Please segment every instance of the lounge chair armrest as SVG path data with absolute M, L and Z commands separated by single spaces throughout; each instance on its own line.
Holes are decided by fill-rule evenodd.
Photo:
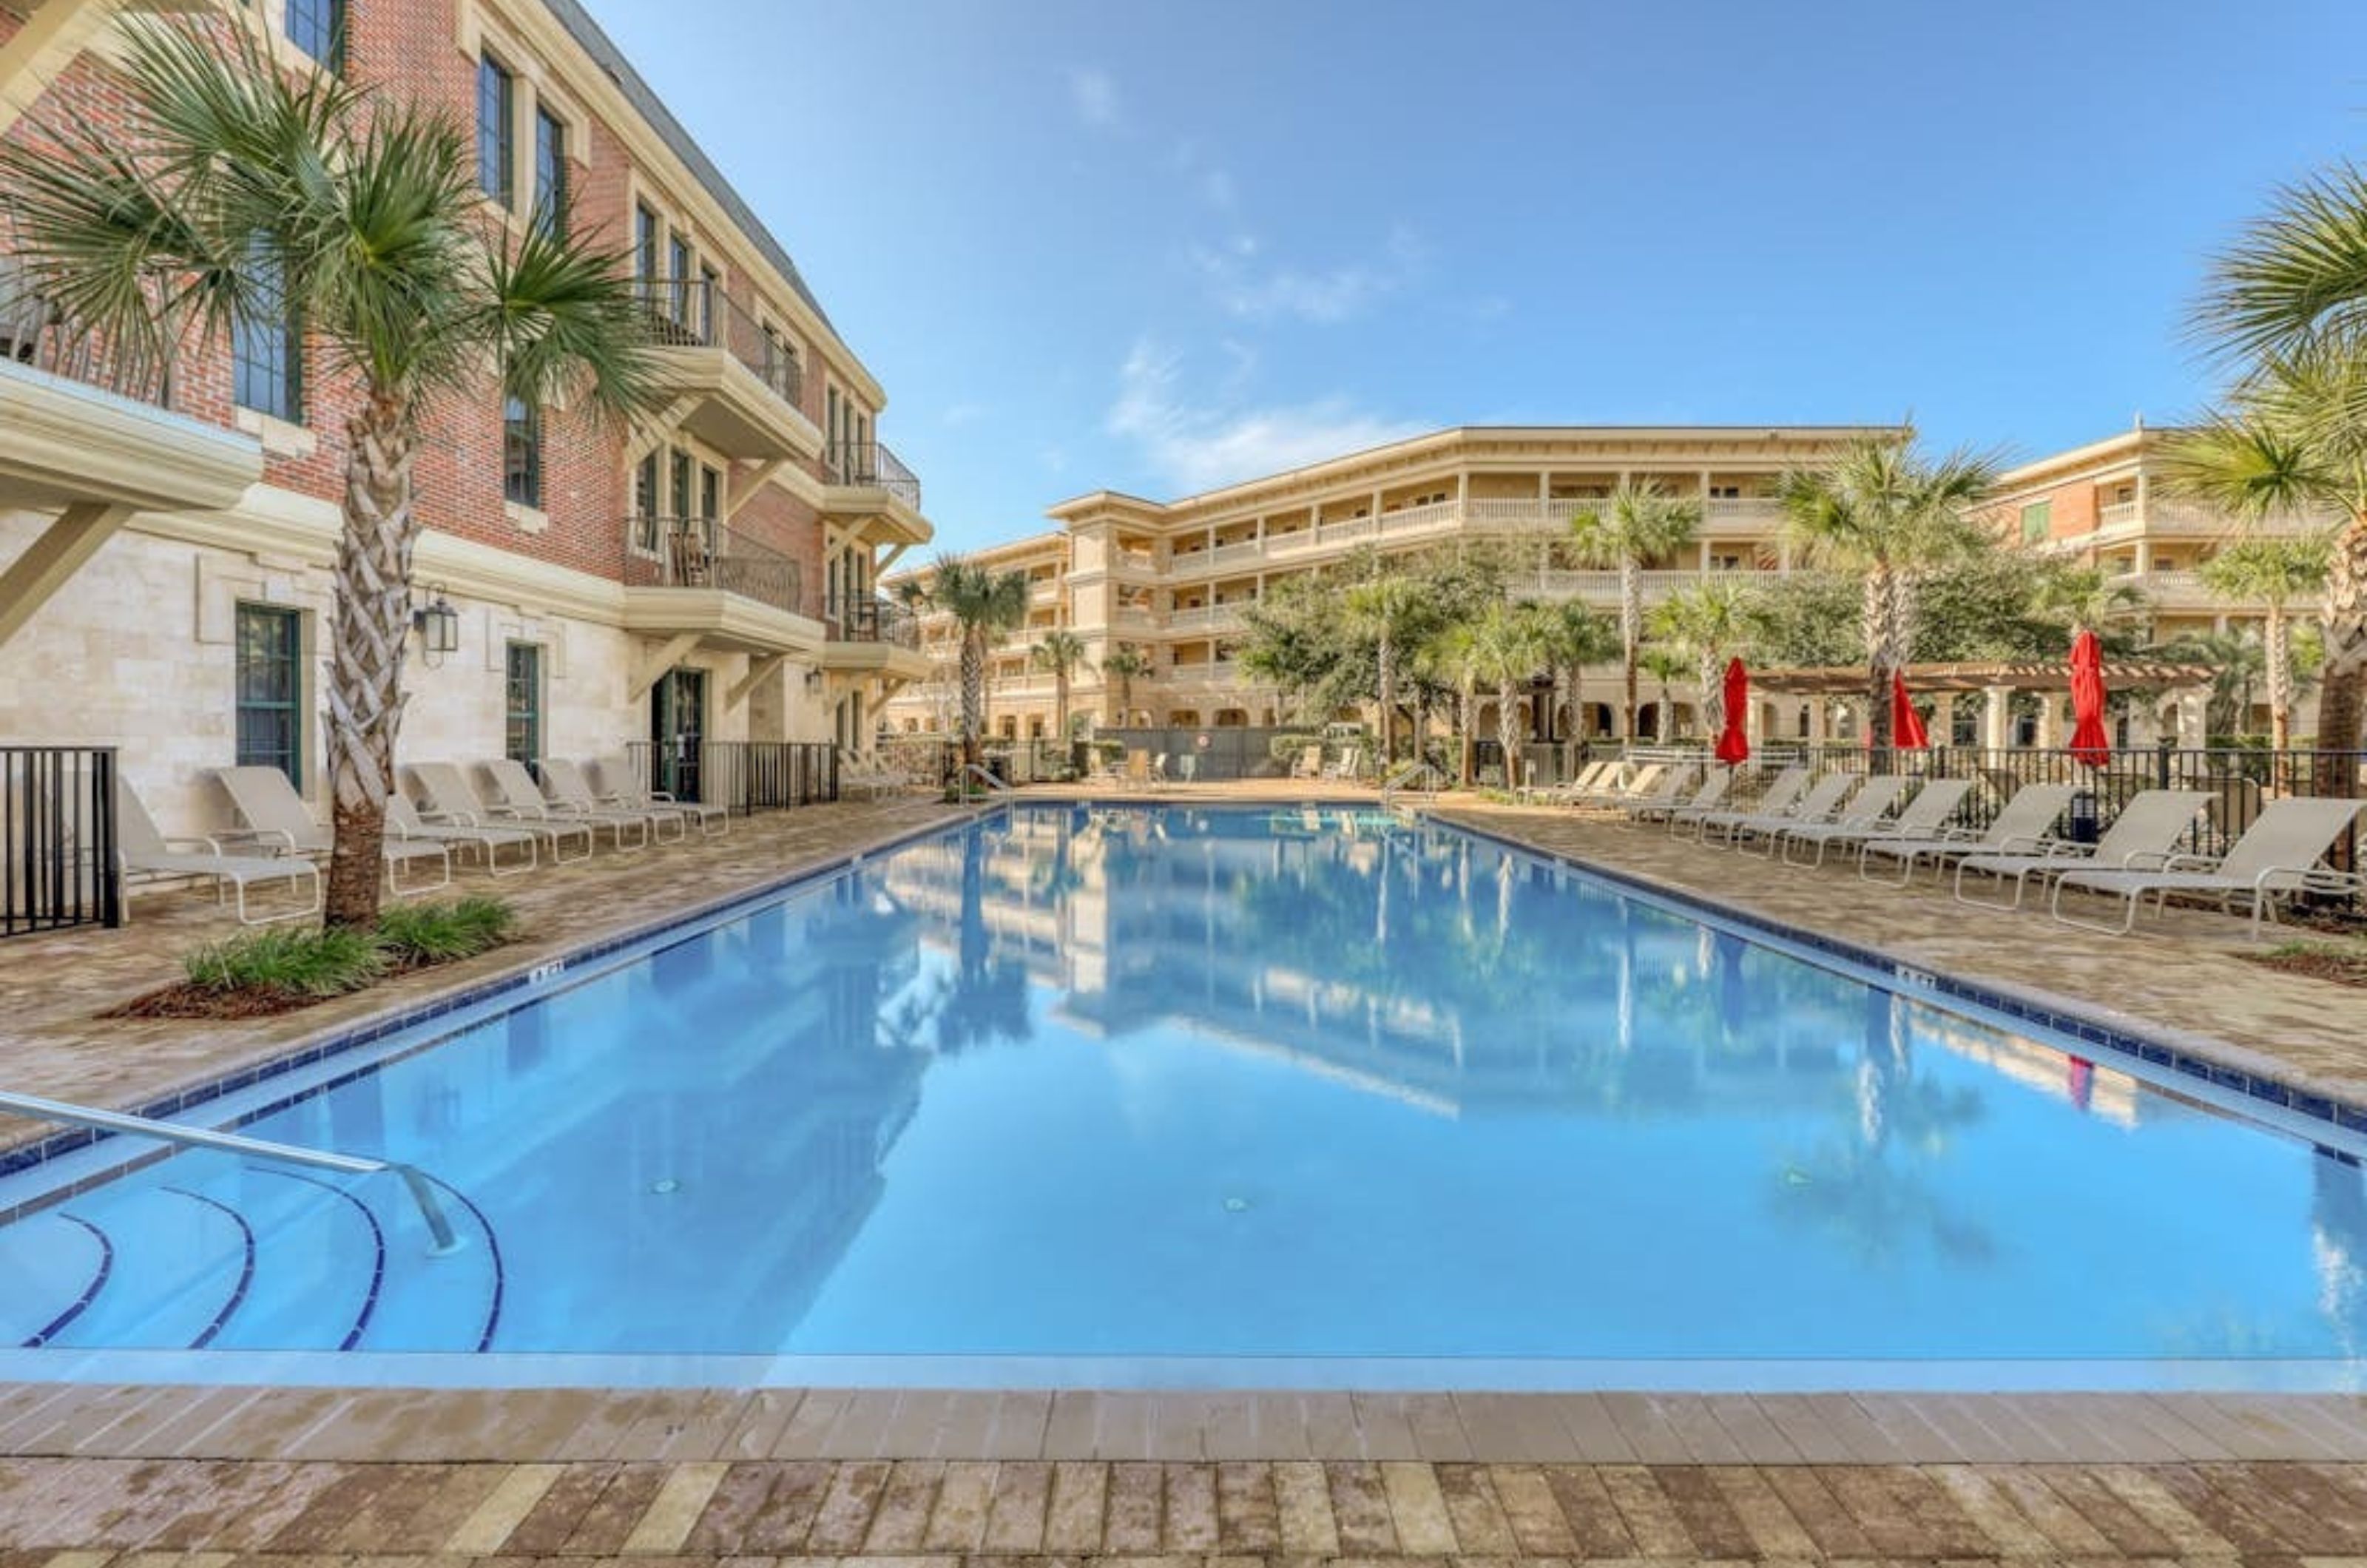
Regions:
M 2045 859 L 2093 859 L 2093 846 L 2071 840 L 2033 840 L 2038 853 Z
M 2190 853 L 2173 853 L 2162 858 L 2157 869 L 2163 872 L 2192 871 L 2206 872 L 2216 870 L 2220 863 L 2218 857 Z
M 2306 867 L 2275 866 L 2266 868 L 2254 878 L 2255 888 L 2264 886 L 2271 878 L 2291 877 L 2301 879 L 2303 892 L 2322 893 L 2353 891 L 2367 887 L 2367 875 L 2314 864 Z
M 2124 870 L 2152 869 L 2161 871 L 2171 869 L 2180 861 L 2193 861 L 2198 868 L 2216 865 L 2215 858 L 2161 852 L 2135 851 L 2124 855 L 2115 863 Z M 2149 868 L 2141 863 L 2153 863 Z
M 292 833 L 285 829 L 264 828 L 243 828 L 220 830 L 213 838 L 220 842 L 255 846 L 266 846 L 279 852 L 295 853 L 297 846 Z
M 466 827 L 476 827 L 481 825 L 477 814 L 464 811 L 434 810 L 420 808 L 418 814 L 423 821 L 433 824 L 445 824 Z
M 194 835 L 164 835 L 162 840 L 167 851 L 171 852 L 177 846 L 202 846 L 209 853 L 219 855 L 225 853 L 223 838 L 220 836 Z

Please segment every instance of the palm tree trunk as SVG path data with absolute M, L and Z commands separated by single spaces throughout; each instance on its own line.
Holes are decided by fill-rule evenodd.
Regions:
M 2290 746 L 2291 711 L 2293 681 L 2288 619 L 2284 604 L 2272 602 L 2268 607 L 2264 637 L 2264 648 L 2271 725 L 2271 750 L 2281 753 Z
M 1466 683 L 1457 689 L 1456 731 L 1458 739 L 1460 784 L 1466 788 L 1473 787 L 1477 779 L 1476 741 L 1476 690 Z
M 1868 653 L 1867 726 L 1869 773 L 1886 773 L 1890 771 L 1891 733 L 1889 704 L 1893 675 L 1896 671 L 1894 626 L 1895 604 L 1889 571 L 1879 568 L 1869 572 L 1864 584 L 1862 615 Z
M 1056 689 L 1056 741 L 1065 743 L 1068 739 L 1070 698 L 1068 673 L 1065 667 L 1055 671 Z
M 1623 739 L 1629 741 L 1635 739 L 1638 712 L 1638 660 L 1641 628 L 1641 591 L 1639 575 L 1633 558 L 1622 560 L 1620 565 L 1621 622 L 1625 710 L 1623 721 Z
M 1499 701 L 1498 737 L 1504 761 L 1504 784 L 1509 791 L 1519 787 L 1519 742 L 1521 731 L 1521 713 L 1514 684 L 1509 682 L 1499 682 L 1497 694 Z
M 977 627 L 964 627 L 960 660 L 961 717 L 961 745 L 965 767 L 980 762 L 980 739 L 984 720 L 985 653 L 982 630 Z
M 1380 743 L 1384 774 L 1395 759 L 1395 683 L 1394 651 L 1391 640 L 1386 633 L 1378 639 L 1377 660 L 1377 683 L 1380 711 L 1379 719 Z
M 412 470 L 415 449 L 406 409 L 399 399 L 379 391 L 349 421 L 345 505 L 338 549 L 326 742 L 332 789 L 333 848 L 324 897 L 324 922 L 331 927 L 373 927 L 379 911 L 385 808 L 391 794 L 402 701 L 402 678 L 409 618 L 411 558 L 418 526 L 413 502 Z
M 2329 752 L 2355 752 L 2361 744 L 2361 724 L 2367 711 L 2367 513 L 2355 516 L 2335 540 L 2323 614 L 2326 652 L 2320 687 L 2316 744 L 2320 754 L 2316 788 L 2317 794 L 2348 795 L 2356 790 L 2357 764 L 2355 757 L 2332 757 Z
M 1724 697 L 1720 664 L 1716 650 L 1704 648 L 1697 656 L 1696 677 L 1701 695 L 1702 735 L 1714 744 L 1724 728 Z

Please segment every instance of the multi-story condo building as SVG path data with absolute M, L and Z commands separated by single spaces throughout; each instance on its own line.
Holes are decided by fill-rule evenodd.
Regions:
M 436 646 L 414 644 L 402 745 L 405 759 L 612 752 L 646 739 L 668 766 L 696 767 L 699 739 L 857 739 L 898 684 L 926 672 L 909 618 L 876 595 L 878 570 L 931 534 L 917 481 L 878 438 L 885 391 L 833 325 L 787 252 L 575 0 L 254 0 L 221 9 L 265 29 L 283 62 L 328 67 L 440 106 L 475 135 L 487 222 L 565 221 L 630 253 L 663 351 L 663 412 L 637 428 L 609 433 L 564 411 L 508 404 L 495 387 L 436 409 L 417 473 L 426 527 L 414 557 L 415 596 Z M 0 739 L 119 744 L 122 767 L 173 831 L 195 830 L 217 814 L 206 770 L 242 761 L 281 765 L 316 800 L 322 788 L 321 690 L 351 385 L 295 321 L 254 320 L 146 380 L 77 353 L 77 333 L 11 277 L 0 227 Z M 0 135 L 31 135 L 48 117 L 120 115 L 119 18 L 188 6 L 106 0 L 0 5 Z
M 1480 538 L 1510 541 L 1523 558 L 1513 590 L 1532 599 L 1580 598 L 1609 611 L 1617 606 L 1617 572 L 1578 566 L 1566 545 L 1570 516 L 1625 478 L 1648 477 L 1704 502 L 1696 543 L 1642 574 L 1647 603 L 1710 573 L 1784 573 L 1791 569 L 1772 491 L 1785 468 L 1822 461 L 1863 427 L 1453 429 L 1167 503 L 1102 491 L 1051 507 L 1058 529 L 977 552 L 982 564 L 1027 571 L 1031 592 L 1026 626 L 1001 645 L 991 667 L 991 728 L 1007 738 L 1051 734 L 1054 682 L 1030 657 L 1044 631 L 1066 627 L 1084 640 L 1091 664 L 1072 682 L 1072 709 L 1110 724 L 1227 727 L 1295 721 L 1283 694 L 1251 679 L 1231 657 L 1245 607 L 1289 578 L 1337 561 L 1362 547 L 1405 551 Z M 1989 517 L 2010 543 L 2095 563 L 2137 592 L 2154 639 L 2255 626 L 2263 607 L 2213 600 L 2194 570 L 2239 528 L 2232 518 L 2168 493 L 2159 479 L 2162 433 L 2139 430 L 2021 466 L 2003 476 Z M 935 669 L 888 705 L 891 729 L 929 734 L 951 728 L 956 647 L 944 616 L 923 616 L 922 635 Z M 1785 700 L 1752 716 L 1767 736 L 1822 738 L 1846 720 L 1829 705 Z M 1592 671 L 1585 713 L 1554 715 L 1555 737 L 1618 736 L 1620 718 L 1605 671 Z M 1125 698 L 1099 669 L 1110 649 L 1136 649 L 1150 664 Z M 2132 735 L 2177 734 L 2201 722 L 2168 699 L 2160 715 L 2139 716 Z M 1691 682 L 1676 682 L 1672 699 L 1681 729 L 1699 708 Z M 2292 532 L 2327 520 L 2282 519 L 2257 526 Z M 1659 733 L 1648 686 L 1639 728 Z M 2031 739 L 2051 728 L 2039 721 L 2022 728 Z
M 1233 658 L 1244 608 L 1280 584 L 1370 547 L 1396 553 L 1483 539 L 1505 542 L 1519 559 L 1514 589 L 1535 599 L 1581 598 L 1609 610 L 1617 604 L 1618 573 L 1580 567 L 1568 547 L 1569 518 L 1628 479 L 1649 479 L 1704 505 L 1696 541 L 1673 558 L 1649 563 L 1642 579 L 1648 603 L 1707 574 L 1788 571 L 1774 485 L 1787 468 L 1823 462 L 1872 427 L 1469 427 L 1446 430 L 1166 503 L 1101 491 L 1051 507 L 1058 530 L 979 553 L 982 562 L 1030 575 L 1029 624 L 1000 648 L 991 669 L 992 727 L 1003 736 L 1050 735 L 1054 683 L 1030 659 L 1043 630 L 1065 626 L 1083 639 L 1091 667 L 1075 679 L 1072 709 L 1108 723 L 1229 726 L 1269 725 L 1293 718 L 1284 694 L 1250 678 Z M 889 704 L 890 728 L 918 733 L 942 727 L 951 674 L 952 630 L 941 615 L 923 618 L 923 645 L 938 670 Z M 1585 713 L 1555 715 L 1555 734 L 1617 735 L 1620 706 L 1599 683 Z M 1120 704 L 1119 683 L 1100 672 L 1108 651 L 1135 648 L 1151 665 Z M 1678 703 L 1681 716 L 1693 699 L 1688 687 Z
M 2111 581 L 2136 596 L 2126 615 L 2147 623 L 2150 641 L 2159 644 L 2208 634 L 2257 635 L 2267 607 L 2214 596 L 2198 570 L 2229 542 L 2246 533 L 2293 535 L 2334 527 L 2340 520 L 2330 515 L 2284 514 L 2246 523 L 2176 491 L 2165 477 L 2167 444 L 2176 434 L 2138 424 L 2129 431 L 2018 467 L 2002 476 L 1988 514 L 2001 537 L 2010 544 L 2101 569 Z M 2295 705 L 2294 733 L 2306 736 L 2315 729 L 2315 699 L 2306 696 Z M 2241 722 L 2248 731 L 2265 734 L 2269 727 L 2264 691 Z M 2165 712 L 2149 727 L 2168 733 L 2178 728 Z M 2312 613 L 2304 604 L 2292 608 L 2297 618 Z

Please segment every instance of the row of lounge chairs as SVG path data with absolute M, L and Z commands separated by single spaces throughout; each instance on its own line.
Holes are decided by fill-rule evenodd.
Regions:
M 537 764 L 541 783 L 521 762 L 503 758 L 476 763 L 474 779 L 458 763 L 416 763 L 402 769 L 406 788 L 387 800 L 381 853 L 389 890 L 402 897 L 449 886 L 456 860 L 474 859 L 493 877 L 535 870 L 546 849 L 554 863 L 589 859 L 604 831 L 617 851 L 729 832 L 728 809 L 647 790 L 629 763 L 543 759 Z M 332 831 L 317 820 L 284 773 L 267 766 L 239 766 L 215 772 L 240 824 L 203 836 L 164 836 L 129 783 L 118 782 L 118 857 L 127 875 L 207 879 L 242 923 L 257 924 L 315 914 L 323 902 L 322 863 L 332 850 Z M 250 886 L 284 883 L 301 902 L 258 916 L 248 906 Z
M 2015 786 L 1984 825 L 1967 822 L 1980 781 L 1813 773 L 1791 766 L 1772 776 L 1748 809 L 1728 805 L 1738 770 L 1682 762 L 1599 763 L 1557 789 L 1534 792 L 1532 798 L 1666 824 L 1670 831 L 1805 867 L 1820 865 L 1834 850 L 1855 856 L 1859 875 L 1907 885 L 1924 863 L 1954 878 L 1953 897 L 1965 903 L 2018 909 L 2033 887 L 2046 887 L 2049 912 L 2061 922 L 2118 935 L 2129 931 L 2148 896 L 2159 909 L 2172 895 L 2213 898 L 2229 912 L 2248 906 L 2254 938 L 2283 901 L 2312 895 L 2346 895 L 2367 890 L 2367 876 L 2323 863 L 2367 801 L 2293 796 L 2269 801 L 2220 856 L 2191 850 L 2217 798 L 2208 790 L 2146 789 L 2131 795 L 2093 843 L 2060 834 L 2078 786 L 2038 782 Z M 2084 893 L 2119 903 L 2118 919 L 2100 921 L 2066 909 L 2066 893 Z

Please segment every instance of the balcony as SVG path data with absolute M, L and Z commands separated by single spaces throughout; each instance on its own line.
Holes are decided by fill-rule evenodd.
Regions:
M 802 412 L 802 369 L 789 344 L 727 294 L 717 280 L 657 277 L 640 282 L 645 321 L 658 349 L 660 387 L 689 403 L 679 427 L 737 460 L 776 461 L 815 456 L 821 448 L 821 434 Z
M 1620 573 L 1615 570 L 1546 570 L 1514 575 L 1508 584 L 1514 595 L 1531 592 L 1549 601 L 1578 599 L 1595 604 L 1614 607 L 1620 602 Z M 1789 574 L 1766 570 L 1703 572 L 1690 570 L 1640 571 L 1637 575 L 1643 599 L 1648 604 L 1666 598 L 1672 592 L 1706 581 L 1722 581 L 1744 587 L 1774 585 Z
M 133 351 L 75 330 L 21 283 L 6 254 L 0 253 L 0 506 L 40 509 L 95 504 L 153 511 L 211 510 L 232 507 L 262 475 L 262 452 L 255 439 L 174 412 L 176 390 L 170 356 Z
M 2259 607 L 2243 605 L 2214 595 L 2199 573 L 2188 570 L 2159 570 L 2146 572 L 2124 571 L 2113 574 L 2107 580 L 2112 586 L 2129 589 L 2142 595 L 2147 608 L 2157 611 L 2241 611 Z
M 823 640 L 823 628 L 805 612 L 801 567 L 788 557 L 709 519 L 639 516 L 627 521 L 626 629 L 758 653 L 816 650 Z
M 901 681 L 925 678 L 932 670 L 932 659 L 923 650 L 921 629 L 917 617 L 903 604 L 874 596 L 857 596 L 832 602 L 825 613 L 830 646 L 825 651 L 825 666 L 829 669 L 879 671 Z
M 1239 629 L 1243 624 L 1242 606 L 1239 602 L 1173 610 L 1167 618 L 1167 628 L 1173 632 Z
M 884 443 L 841 442 L 832 446 L 825 457 L 825 472 L 832 483 L 842 487 L 881 491 L 916 513 L 922 509 L 921 482 Z

